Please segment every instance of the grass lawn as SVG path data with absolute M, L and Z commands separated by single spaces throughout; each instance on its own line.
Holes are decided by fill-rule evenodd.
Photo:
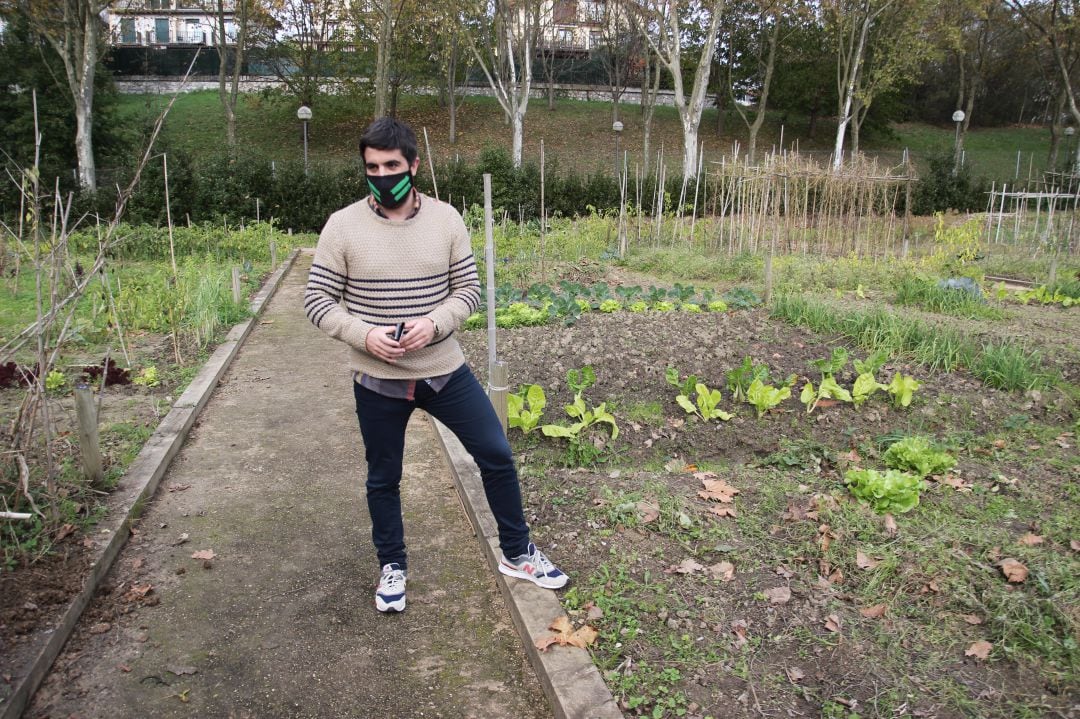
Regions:
M 547 160 L 588 172 L 599 170 L 607 172 L 614 163 L 615 139 L 610 129 L 613 117 L 611 102 L 558 99 L 550 111 L 545 99 L 533 98 L 525 118 L 525 160 L 538 161 L 542 139 Z M 449 143 L 449 115 L 432 96 L 402 96 L 398 116 L 412 124 L 420 134 L 427 128 L 433 156 L 442 162 L 458 155 L 471 160 L 488 146 L 511 148 L 511 134 L 496 100 L 486 97 L 467 97 L 459 112 L 457 143 Z M 1045 162 L 1048 137 L 1043 127 L 971 129 L 966 142 L 967 160 L 975 175 L 1010 182 L 1015 177 L 1017 152 L 1021 152 L 1021 178 L 1040 171 Z M 238 133 L 246 148 L 273 161 L 302 159 L 303 136 L 294 101 L 277 95 L 247 94 L 240 103 Z M 313 107 L 314 116 L 309 125 L 309 156 L 313 161 L 352 162 L 358 138 L 371 116 L 368 103 L 344 96 L 323 96 Z M 179 97 L 162 133 L 168 145 L 195 154 L 220 152 L 224 145 L 224 118 L 216 92 L 198 91 Z M 930 155 L 952 152 L 954 127 L 902 124 L 894 127 L 895 138 L 864 140 L 864 150 L 890 164 L 899 164 L 904 148 L 908 148 L 918 166 Z M 805 123 L 797 117 L 781 128 L 778 114 L 771 114 L 759 135 L 758 146 L 762 151 L 775 148 L 783 136 L 784 146 L 825 158 L 832 151 L 836 125 L 822 120 L 813 138 L 804 137 Z M 716 110 L 706 109 L 702 118 L 699 135 L 707 162 L 730 157 L 735 141 L 745 149 L 747 129 L 737 114 L 729 113 L 722 137 L 716 134 Z M 661 148 L 670 167 L 681 164 L 682 133 L 678 114 L 673 107 L 657 107 L 649 140 L 652 159 Z M 120 104 L 121 119 L 137 125 L 149 124 L 169 99 L 164 95 L 123 95 Z M 620 105 L 619 118 L 625 125 L 619 149 L 629 151 L 631 163 L 640 161 L 644 138 L 640 109 L 635 105 Z

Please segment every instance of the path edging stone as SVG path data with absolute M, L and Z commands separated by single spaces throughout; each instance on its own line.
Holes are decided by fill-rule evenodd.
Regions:
M 538 587 L 530 582 L 506 577 L 497 570 L 500 554 L 496 524 L 486 500 L 479 471 L 473 459 L 449 429 L 432 417 L 438 439 L 450 465 L 452 475 L 466 513 L 475 531 L 485 558 L 508 605 L 516 629 L 535 672 L 550 703 L 556 719 L 617 719 L 623 716 L 588 652 L 583 649 L 555 646 L 542 653 L 534 644 L 535 640 L 550 633 L 548 625 L 565 612 L 554 592 Z
M 121 505 L 110 525 L 99 528 L 108 538 L 96 548 L 97 554 L 82 588 L 71 601 L 54 628 L 48 631 L 48 638 L 21 678 L 17 679 L 15 689 L 2 708 L 0 719 L 18 719 L 45 677 L 128 538 L 132 524 L 141 514 L 146 503 L 154 494 L 162 477 L 186 438 L 198 415 L 205 405 L 242 344 L 257 322 L 262 311 L 301 252 L 298 247 L 288 255 L 250 302 L 251 317 L 233 327 L 160 423 L 127 470 L 113 492 Z

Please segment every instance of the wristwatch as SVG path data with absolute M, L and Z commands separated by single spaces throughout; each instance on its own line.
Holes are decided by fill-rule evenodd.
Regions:
M 433 318 L 432 321 L 434 332 L 433 338 L 439 338 L 441 334 L 441 331 L 436 321 Z

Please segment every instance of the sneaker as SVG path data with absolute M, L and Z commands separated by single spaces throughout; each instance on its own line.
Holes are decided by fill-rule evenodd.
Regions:
M 396 563 L 390 563 L 382 567 L 379 584 L 375 596 L 376 609 L 381 612 L 400 612 L 404 610 L 406 605 L 406 572 Z
M 529 580 L 541 587 L 552 589 L 562 588 L 568 582 L 568 576 L 554 566 L 551 562 L 534 544 L 530 543 L 526 554 L 511 559 L 501 556 L 498 570 L 505 575 Z

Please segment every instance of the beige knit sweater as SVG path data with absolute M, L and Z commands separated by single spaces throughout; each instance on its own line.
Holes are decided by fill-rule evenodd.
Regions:
M 451 206 L 424 195 L 418 214 L 407 220 L 391 220 L 377 215 L 364 199 L 332 214 L 320 235 L 303 302 L 308 317 L 319 329 L 351 346 L 350 361 L 351 369 L 374 377 L 392 379 L 422 379 L 450 373 L 465 363 L 464 355 L 452 332 L 479 306 L 480 286 L 469 235 L 460 214 Z M 440 333 L 428 346 L 405 354 L 395 365 L 387 363 L 366 352 L 366 336 L 371 329 L 426 316 L 435 321 Z

